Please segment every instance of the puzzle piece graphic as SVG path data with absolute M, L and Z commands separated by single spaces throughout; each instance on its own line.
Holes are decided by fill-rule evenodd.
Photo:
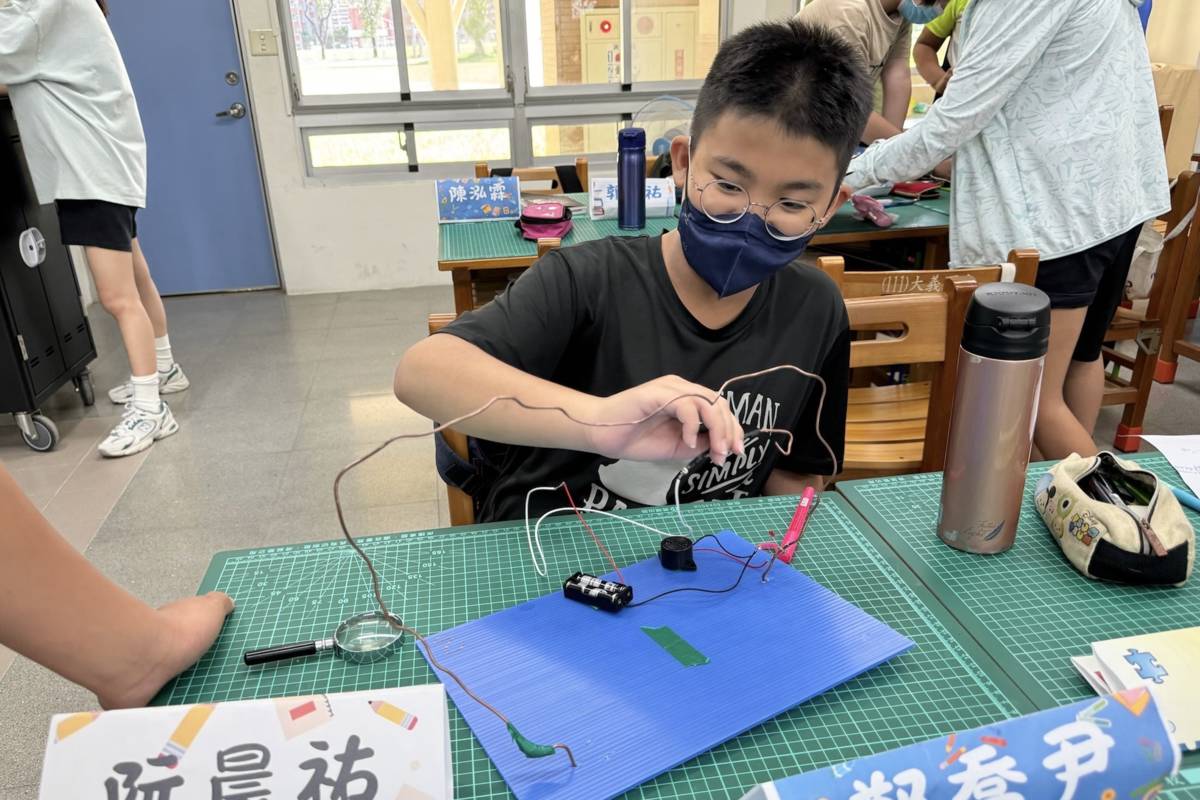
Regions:
M 1165 683 L 1163 678 L 1168 675 L 1167 670 L 1157 663 L 1153 654 L 1131 648 L 1124 658 L 1137 672 L 1142 679 L 1150 680 L 1157 684 Z

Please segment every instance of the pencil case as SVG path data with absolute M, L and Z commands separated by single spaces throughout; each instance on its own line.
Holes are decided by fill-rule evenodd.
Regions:
M 1089 458 L 1073 454 L 1054 465 L 1038 482 L 1035 492 L 1035 507 L 1068 561 L 1086 577 L 1137 585 L 1182 585 L 1190 577 L 1194 560 L 1195 533 L 1173 492 L 1152 472 L 1131 461 L 1121 460 L 1108 451 Z
M 922 200 L 937 199 L 940 195 L 939 189 L 941 184 L 935 181 L 912 181 L 908 182 L 896 182 L 891 193 L 897 196 Z

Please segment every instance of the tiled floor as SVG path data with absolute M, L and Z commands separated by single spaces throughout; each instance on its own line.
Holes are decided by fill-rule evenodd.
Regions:
M 153 604 L 193 592 L 214 552 L 224 549 L 334 537 L 339 534 L 330 495 L 335 471 L 390 434 L 428 430 L 429 422 L 402 407 L 391 394 L 392 371 L 402 351 L 426 334 L 426 315 L 454 308 L 449 288 L 427 288 L 392 292 L 290 297 L 275 292 L 168 299 L 173 346 L 194 387 L 169 399 L 182 430 L 136 458 L 103 460 L 94 449 L 120 415 L 103 393 L 128 373 L 112 319 L 96 307 L 90 316 L 101 356 L 91 367 L 100 396 L 95 407 L 86 410 L 69 386 L 43 408 L 63 433 L 61 448 L 46 455 L 27 450 L 9 419 L 0 419 L 0 459 L 61 532 L 112 578 Z M 444 492 L 434 470 L 431 439 L 396 443 L 344 483 L 348 522 L 357 533 L 423 529 L 448 525 Z M 55 710 L 93 708 L 94 698 L 30 662 L 0 651 L 0 799 L 35 797 L 48 714 Z
M 26 450 L 12 424 L 0 418 L 0 458 L 56 526 L 104 572 L 151 604 L 193 592 L 214 552 L 223 549 L 332 538 L 339 534 L 330 496 L 334 472 L 390 433 L 428 430 L 429 423 L 401 406 L 391 395 L 391 373 L 402 350 L 425 335 L 426 314 L 453 308 L 449 287 L 355 294 L 289 297 L 274 292 L 169 299 L 173 344 L 194 388 L 170 399 L 182 430 L 141 457 L 113 461 L 100 458 L 95 449 L 121 410 L 105 401 L 103 390 L 125 378 L 127 367 L 114 325 L 98 308 L 91 317 L 101 355 L 92 368 L 102 397 L 95 407 L 85 410 L 69 387 L 43 409 L 56 421 L 64 437 L 60 450 L 40 455 Z M 434 470 L 430 439 L 396 443 L 345 483 L 348 522 L 357 533 L 429 529 L 448 524 L 444 492 Z M 48 715 L 56 711 L 93 708 L 95 698 L 24 659 L 9 660 L 0 657 L 0 798 L 35 798 Z M 1185 361 L 1174 386 L 1155 386 L 1147 431 L 1193 434 L 1200 393 L 1200 365 Z M 1120 410 L 1105 409 L 1096 437 L 1103 444 L 1110 443 Z

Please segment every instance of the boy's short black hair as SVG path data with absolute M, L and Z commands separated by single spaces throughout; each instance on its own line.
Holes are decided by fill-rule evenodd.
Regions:
M 825 28 L 793 19 L 786 22 L 759 23 L 740 32 L 721 45 L 700 91 L 690 129 L 693 147 L 707 127 L 726 111 L 773 119 L 784 131 L 797 136 L 809 136 L 834 150 L 838 154 L 839 172 L 843 173 L 863 132 L 873 104 L 873 90 L 863 65 L 843 39 Z

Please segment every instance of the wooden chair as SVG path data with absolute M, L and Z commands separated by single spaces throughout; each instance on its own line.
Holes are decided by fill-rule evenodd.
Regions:
M 563 190 L 560 184 L 556 167 L 550 166 L 540 167 L 521 167 L 512 169 L 510 174 L 521 179 L 522 185 L 522 193 L 538 195 L 560 194 Z M 575 160 L 574 168 L 580 184 L 584 191 L 588 191 L 588 162 L 586 157 L 580 157 Z M 491 169 L 486 162 L 476 162 L 475 167 L 475 178 L 486 178 L 491 176 Z M 551 187 L 543 189 L 528 188 L 524 185 L 527 181 L 532 182 L 548 181 Z
M 1103 405 L 1125 405 L 1113 445 L 1123 452 L 1136 452 L 1140 446 L 1140 436 L 1152 385 L 1155 377 L 1173 379 L 1176 355 L 1191 350 L 1200 354 L 1200 349 L 1186 342 L 1179 348 L 1177 341 L 1182 335 L 1191 288 L 1195 284 L 1200 256 L 1200 227 L 1194 222 L 1179 235 L 1165 244 L 1159 258 L 1156 275 L 1143 311 L 1119 308 L 1106 335 L 1107 346 L 1102 350 L 1102 358 L 1107 366 Z M 1200 193 L 1200 173 L 1185 171 L 1179 177 L 1172 192 L 1171 210 L 1162 218 L 1168 231 L 1172 230 L 1194 206 Z M 1138 347 L 1132 356 L 1116 350 L 1116 342 L 1133 341 Z M 1113 365 L 1130 370 L 1128 379 L 1111 369 Z
M 474 505 L 472 497 L 456 487 L 447 485 L 448 505 L 452 526 L 473 524 L 475 520 Z M 466 435 L 453 429 L 446 429 L 442 435 L 447 443 L 459 458 L 469 461 L 468 445 Z M 428 331 L 430 335 L 439 331 L 455 319 L 456 315 L 452 313 L 435 313 L 428 316 Z
M 978 284 L 1007 280 L 1032 286 L 1036 278 L 1039 261 L 1038 251 L 1031 249 L 1010 250 L 1006 264 L 948 269 L 864 271 L 845 272 L 843 258 L 837 255 L 817 258 L 817 267 L 831 277 L 841 290 L 844 299 L 940 291 L 946 278 L 957 275 L 973 277 Z
M 1173 105 L 1161 105 L 1158 107 L 1161 132 L 1164 150 L 1167 146 L 1175 108 Z
M 921 471 L 934 471 L 943 469 L 955 388 L 958 353 L 966 311 L 977 283 L 971 275 L 954 271 L 942 281 L 942 291 L 899 295 L 851 297 L 845 301 L 852 330 L 902 329 L 904 333 L 896 338 L 862 340 L 851 342 L 851 369 L 899 364 L 923 364 L 931 367 L 931 380 L 917 384 L 851 388 L 848 401 L 845 455 L 839 480 Z
M 1188 319 L 1195 319 L 1197 315 L 1197 295 L 1200 290 L 1200 231 L 1194 220 L 1187 245 L 1184 249 L 1178 275 L 1174 285 L 1166 290 L 1169 305 L 1163 318 L 1163 340 L 1155 367 L 1154 381 L 1165 384 L 1174 383 L 1179 355 L 1200 361 L 1200 348 L 1185 337 L 1185 330 Z M 1192 156 L 1193 162 L 1200 166 L 1200 152 Z

